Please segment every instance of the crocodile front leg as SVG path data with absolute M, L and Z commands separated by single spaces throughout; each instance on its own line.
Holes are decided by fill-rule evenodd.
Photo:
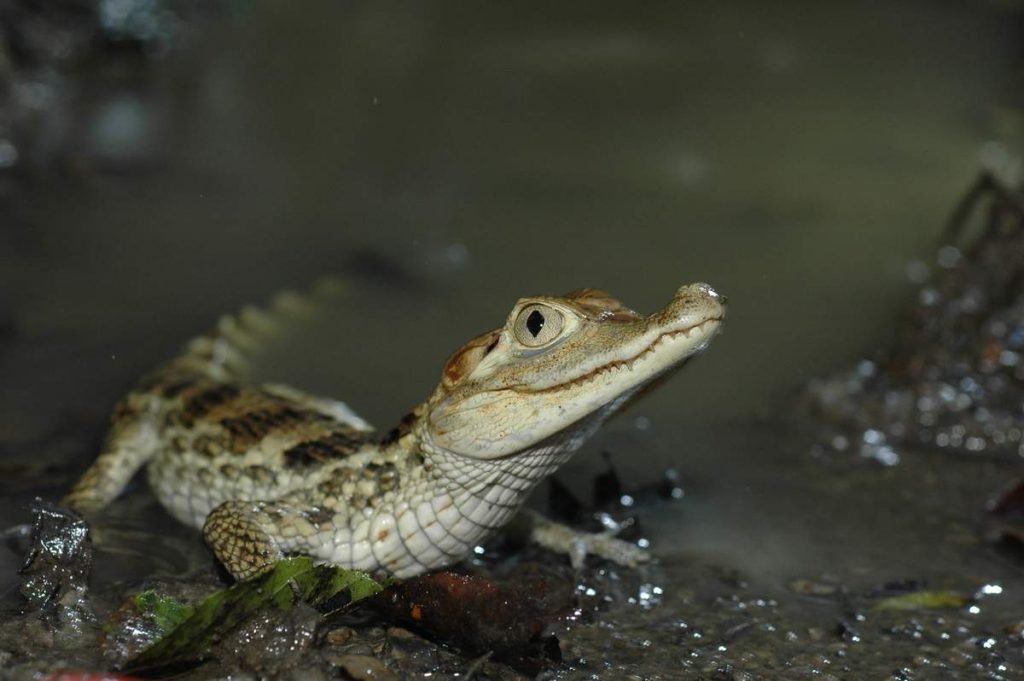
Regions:
M 317 510 L 301 510 L 288 501 L 251 502 L 232 500 L 221 504 L 211 511 L 203 527 L 203 537 L 218 559 L 236 580 L 244 580 L 261 574 L 269 569 L 287 553 L 315 554 L 321 529 L 309 516 Z
M 204 539 L 220 562 L 236 580 L 243 580 L 263 573 L 277 561 L 284 557 L 284 553 L 273 536 L 274 525 L 264 503 L 250 503 L 239 501 L 227 501 L 216 507 L 208 516 L 203 527 Z

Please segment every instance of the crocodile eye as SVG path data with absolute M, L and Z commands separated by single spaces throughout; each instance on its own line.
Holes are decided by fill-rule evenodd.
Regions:
M 555 309 L 546 305 L 534 304 L 522 309 L 516 318 L 513 329 L 516 339 L 522 344 L 529 347 L 538 347 L 546 344 L 559 337 L 564 325 L 564 321 L 562 313 Z

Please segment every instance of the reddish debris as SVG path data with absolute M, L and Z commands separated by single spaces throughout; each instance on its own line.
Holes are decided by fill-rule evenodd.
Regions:
M 447 643 L 470 655 L 492 653 L 493 657 L 529 674 L 537 674 L 548 662 L 562 659 L 557 638 L 545 632 L 547 628 L 570 612 L 573 604 L 572 583 L 568 580 L 549 577 L 538 577 L 499 583 L 478 576 L 439 572 L 406 580 L 390 588 L 373 600 L 370 606 L 389 621 L 400 622 L 430 639 Z

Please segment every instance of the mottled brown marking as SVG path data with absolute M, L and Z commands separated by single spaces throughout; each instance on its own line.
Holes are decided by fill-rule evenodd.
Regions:
M 449 357 L 442 372 L 442 383 L 447 387 L 452 387 L 458 383 L 475 368 L 486 354 L 489 347 L 500 336 L 501 330 L 497 329 L 480 335 L 471 340 Z
M 124 421 L 128 421 L 138 416 L 140 410 L 131 396 L 119 401 L 115 406 L 111 415 L 111 422 L 114 424 Z
M 192 448 L 195 453 L 211 458 L 216 456 L 224 451 L 224 445 L 214 438 L 207 435 L 199 435 L 193 441 Z
M 164 385 L 160 390 L 160 394 L 167 399 L 172 399 L 191 387 L 196 383 L 195 379 L 191 377 L 172 380 Z
M 589 288 L 575 290 L 565 295 L 574 305 L 592 319 L 611 321 L 634 321 L 641 318 L 639 314 L 624 305 L 618 300 L 602 290 Z
M 400 480 L 400 476 L 397 470 L 393 467 L 389 468 L 389 469 L 382 471 L 378 478 L 378 485 L 381 491 L 384 492 L 390 491 L 398 487 Z
M 358 473 L 365 480 L 373 481 L 378 493 L 385 493 L 397 487 L 400 480 L 400 475 L 394 464 L 390 463 L 384 463 L 370 462 L 361 469 Z
M 354 453 L 364 444 L 364 440 L 354 436 L 356 431 L 348 431 L 336 430 L 327 436 L 300 443 L 290 448 L 283 453 L 283 461 L 285 466 L 290 468 L 310 466 L 324 463 L 328 461 L 344 458 Z
M 331 477 L 326 479 L 318 485 L 318 489 L 326 495 L 333 496 L 342 496 L 344 493 L 344 486 L 352 481 L 355 476 L 353 469 L 342 467 L 337 467 L 331 473 Z
M 390 533 L 388 529 L 381 529 L 377 535 L 377 541 L 382 542 L 388 538 Z
M 286 430 L 299 424 L 326 420 L 324 416 L 313 412 L 287 407 L 255 410 L 238 416 L 223 418 L 220 423 L 230 437 L 230 447 L 233 452 L 240 454 L 247 451 L 272 432 Z
M 334 514 L 332 511 L 324 508 L 316 507 L 307 511 L 304 515 L 308 521 L 318 528 L 332 521 Z
M 239 386 L 229 384 L 216 384 L 189 397 L 182 408 L 182 419 L 186 425 L 190 426 L 216 408 L 238 398 L 241 393 Z
M 165 429 L 184 427 L 180 410 L 176 409 L 170 409 L 163 415 L 162 424 Z
M 410 434 L 418 420 L 420 419 L 423 411 L 423 405 L 419 405 L 412 411 L 403 416 L 398 425 L 391 429 L 380 441 L 381 446 L 391 444 Z
M 258 484 L 265 486 L 273 486 L 276 482 L 276 473 L 268 467 L 260 465 L 251 465 L 246 470 L 246 474 Z

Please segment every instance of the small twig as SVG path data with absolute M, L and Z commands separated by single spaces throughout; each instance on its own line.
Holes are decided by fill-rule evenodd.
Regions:
M 941 239 L 941 244 L 954 244 L 963 237 L 963 233 L 969 218 L 981 200 L 987 195 L 994 195 L 996 206 L 1004 206 L 1024 217 L 1024 198 L 1016 192 L 998 180 L 989 171 L 983 171 L 960 200 L 952 213 L 942 234 Z M 997 227 L 996 220 L 990 219 L 986 229 L 986 233 L 975 242 L 979 243 Z
M 491 658 L 493 651 L 489 651 L 483 655 L 473 660 L 470 664 L 465 673 L 466 677 L 466 681 L 471 681 L 474 676 L 487 661 Z

